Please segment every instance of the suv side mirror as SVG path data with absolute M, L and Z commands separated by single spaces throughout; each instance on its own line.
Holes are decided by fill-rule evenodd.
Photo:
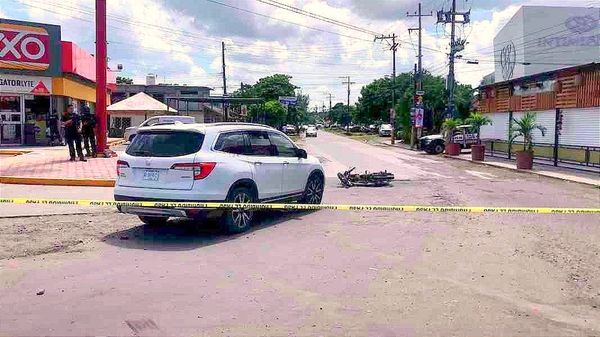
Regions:
M 297 148 L 296 150 L 296 154 L 298 158 L 301 158 L 306 159 L 307 157 L 307 152 L 303 149 Z

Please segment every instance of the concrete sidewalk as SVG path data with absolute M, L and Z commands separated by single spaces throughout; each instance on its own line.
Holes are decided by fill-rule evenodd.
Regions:
M 96 186 L 109 187 L 114 186 L 116 176 L 115 172 L 117 157 L 105 158 L 87 158 L 88 162 L 73 162 L 69 161 L 68 147 L 64 146 L 54 147 L 28 147 L 27 150 L 32 152 L 12 156 L 6 155 L 0 156 L 0 183 L 9 184 L 58 185 L 75 186 Z
M 519 172 L 532 174 L 590 185 L 595 186 L 600 186 L 600 172 L 586 171 L 540 164 L 534 163 L 534 168 L 531 170 L 522 170 L 516 169 L 516 162 L 507 159 L 496 157 L 491 157 L 487 154 L 484 162 L 472 161 L 471 158 L 470 150 L 465 150 L 460 156 L 450 156 L 444 155 L 444 157 L 471 162 L 475 164 L 486 165 L 513 170 Z M 390 143 L 390 138 L 379 140 L 375 143 L 393 148 L 417 152 L 421 150 L 411 150 L 409 144 L 398 142 L 392 146 Z
M 458 156 L 452 156 L 444 155 L 444 157 L 471 162 L 475 164 L 486 165 L 513 170 L 519 172 L 526 173 L 568 181 L 580 183 L 595 186 L 600 186 L 600 175 L 598 172 L 584 171 L 539 164 L 534 163 L 534 168 L 531 170 L 523 170 L 517 169 L 515 161 L 508 160 L 503 158 L 486 156 L 484 162 L 476 161 L 471 161 L 471 153 L 463 153 Z

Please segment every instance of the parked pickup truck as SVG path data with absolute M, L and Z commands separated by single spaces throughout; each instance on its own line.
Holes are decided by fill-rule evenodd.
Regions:
M 430 154 L 439 154 L 443 152 L 445 147 L 445 142 L 444 138 L 441 134 L 430 135 L 419 138 L 420 144 L 420 149 Z M 458 126 L 453 135 L 453 142 L 461 145 L 461 148 L 469 148 L 473 144 L 477 144 L 477 134 L 471 131 L 472 126 L 468 125 L 462 125 Z

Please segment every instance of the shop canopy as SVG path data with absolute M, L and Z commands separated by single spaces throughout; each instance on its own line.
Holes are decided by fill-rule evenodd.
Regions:
M 165 112 L 174 113 L 178 110 L 172 108 L 148 95 L 143 91 L 132 96 L 108 106 L 107 110 L 109 114 L 133 114 L 137 113 L 141 114 L 152 113 L 160 113 Z

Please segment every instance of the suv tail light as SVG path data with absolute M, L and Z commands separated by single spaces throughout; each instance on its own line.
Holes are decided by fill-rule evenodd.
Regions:
M 180 163 L 172 165 L 171 169 L 176 170 L 180 170 L 193 171 L 194 180 L 200 180 L 206 178 L 213 170 L 217 163 L 214 162 L 202 162 L 200 163 Z
M 120 176 L 122 172 L 120 171 L 125 168 L 129 168 L 130 167 L 128 163 L 127 162 L 122 160 L 118 160 L 117 163 L 116 168 L 117 172 L 117 176 Z

